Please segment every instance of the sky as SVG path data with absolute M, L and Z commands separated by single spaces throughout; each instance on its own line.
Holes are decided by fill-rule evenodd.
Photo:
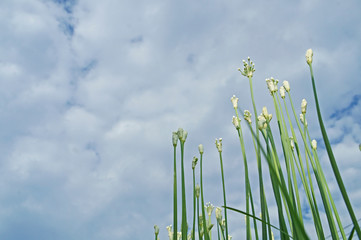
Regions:
M 248 81 L 237 70 L 249 55 L 256 67 L 253 83 L 257 109 L 265 106 L 272 112 L 272 102 L 264 79 L 271 77 L 289 81 L 294 102 L 300 103 L 304 97 L 308 102 L 308 122 L 312 137 L 319 140 L 319 155 L 331 190 L 339 207 L 343 223 L 347 226 L 351 222 L 340 197 L 322 142 L 315 111 L 308 66 L 305 61 L 305 51 L 311 47 L 314 52 L 313 65 L 322 113 L 338 164 L 357 217 L 361 219 L 361 190 L 358 184 L 361 167 L 361 153 L 358 146 L 361 142 L 361 2 L 356 0 L 253 1 L 157 0 L 150 1 L 138 0 L 1 0 L 0 5 L 0 85 L 0 238 L 9 240 L 22 239 L 53 239 L 124 240 L 153 238 L 153 224 L 160 226 L 160 239 L 168 239 L 166 227 L 172 223 L 173 150 L 171 133 L 181 127 L 188 131 L 185 152 L 187 199 L 190 204 L 192 183 L 191 164 L 193 156 L 198 156 L 198 144 L 202 143 L 205 149 L 204 162 L 205 201 L 217 206 L 222 206 L 220 167 L 214 138 L 223 138 L 224 170 L 229 205 L 245 209 L 242 159 L 237 134 L 231 121 L 234 112 L 230 99 L 234 95 L 238 96 L 241 109 L 251 109 L 251 101 Z M 229 212 L 230 232 L 234 239 L 244 239 L 244 216 Z M 257 191 L 256 161 L 250 161 L 251 182 Z M 276 212 L 272 196 L 269 192 L 270 212 Z M 249 145 L 249 158 L 252 159 L 252 145 Z

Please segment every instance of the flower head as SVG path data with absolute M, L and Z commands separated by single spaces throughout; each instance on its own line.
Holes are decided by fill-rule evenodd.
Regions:
M 308 124 L 306 118 L 305 120 L 305 115 L 301 113 L 300 116 L 300 120 L 303 125 L 307 126 Z
M 177 146 L 178 138 L 179 140 L 178 133 L 179 132 L 173 132 L 172 134 L 172 138 L 173 146 L 176 147 Z
M 273 93 L 277 92 L 278 88 L 277 89 L 278 80 L 273 78 L 272 76 L 271 78 L 267 78 L 266 80 L 268 89 L 269 89 L 271 95 L 273 95 Z
M 313 53 L 312 49 L 308 49 L 306 52 L 306 61 L 308 65 L 311 65 L 313 60 Z
M 304 99 L 302 99 L 301 106 L 301 110 L 302 114 L 305 114 L 307 109 L 307 101 Z
M 316 150 L 317 148 L 317 141 L 315 139 L 311 141 L 311 143 L 312 149 Z
M 262 115 L 261 115 L 257 117 L 258 119 L 258 129 L 261 130 L 266 129 L 267 127 L 267 122 L 266 118 Z
M 179 128 L 177 134 L 178 132 L 178 136 L 180 140 L 180 141 L 184 143 L 186 140 L 188 134 L 187 131 L 186 131 L 181 128 Z
M 290 87 L 289 82 L 285 80 L 284 82 L 283 80 L 283 86 L 287 92 L 290 92 Z
M 216 207 L 215 214 L 216 214 L 216 218 L 219 224 L 221 224 L 222 220 L 222 209 L 220 207 Z
M 252 123 L 251 116 L 251 114 L 249 110 L 245 110 L 244 113 L 244 118 L 250 125 Z
M 243 62 L 243 67 L 244 65 L 243 71 L 239 68 L 238 67 L 238 71 L 240 71 L 242 75 L 246 76 L 247 77 L 251 77 L 253 76 L 253 72 L 255 72 L 255 66 L 253 62 L 251 60 L 249 56 L 247 59 L 247 63 L 244 59 L 242 62 Z
M 156 225 L 154 225 L 154 227 L 155 235 L 158 236 L 159 232 L 159 227 Z
M 293 137 L 290 137 L 290 145 L 292 150 L 293 150 L 295 146 L 294 143 Z
M 233 116 L 232 121 L 232 122 L 236 129 L 239 129 L 240 127 L 240 121 L 238 120 L 241 120 L 237 117 Z
M 200 194 L 200 186 L 198 183 L 195 187 L 195 193 L 197 198 L 199 198 Z
M 214 207 L 210 202 L 208 203 L 207 203 L 205 207 L 208 215 L 210 217 L 212 213 Z
M 173 236 L 172 225 L 170 225 L 166 227 L 168 231 L 169 240 L 173 240 Z
M 268 111 L 266 107 L 264 106 L 262 109 L 262 114 L 264 117 L 268 122 L 271 121 L 272 117 L 272 114 L 268 114 Z
M 202 154 L 204 153 L 204 148 L 202 144 L 199 144 L 198 149 L 199 149 L 199 153 Z
M 285 97 L 285 93 L 286 91 L 284 86 L 281 86 L 279 92 L 282 99 L 286 98 Z
M 222 138 L 219 138 L 219 141 L 217 138 L 215 142 L 217 148 L 219 152 L 222 152 Z
M 196 165 L 198 161 L 198 158 L 197 157 L 193 157 L 192 164 L 192 169 L 195 169 Z
M 234 94 L 231 99 L 231 101 L 233 105 L 233 106 L 236 110 L 238 106 L 238 100 L 240 100 L 236 97 L 235 96 Z

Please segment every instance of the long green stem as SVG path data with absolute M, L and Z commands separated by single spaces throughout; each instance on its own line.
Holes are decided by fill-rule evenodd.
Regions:
M 223 194 L 224 206 L 226 207 L 227 206 L 226 201 L 226 192 L 225 187 L 224 174 L 223 167 L 222 152 L 220 151 L 219 153 L 221 169 L 222 182 Z M 226 239 L 228 239 L 228 225 L 227 214 L 227 210 L 226 208 L 224 209 L 225 217 L 225 221 L 226 235 Z
M 357 221 L 357 220 L 356 216 L 354 212 L 345 187 L 339 170 L 330 144 L 324 124 L 322 119 L 321 112 L 318 100 L 316 88 L 313 71 L 312 66 L 312 64 L 309 64 L 311 76 L 313 90 L 318 118 L 323 138 L 332 168 L 335 176 L 342 195 L 351 218 L 354 224 L 358 236 L 361 240 L 361 230 Z
M 192 239 L 195 240 L 195 232 L 196 216 L 196 198 L 195 181 L 195 170 L 193 167 L 193 224 Z
M 207 227 L 205 215 L 205 211 L 204 206 L 205 206 L 204 202 L 203 187 L 203 177 L 202 173 L 203 161 L 203 155 L 201 152 L 200 157 L 200 173 L 201 191 L 201 199 L 202 211 L 203 229 L 205 240 L 210 240 L 209 237 L 207 229 Z
M 182 223 L 181 228 L 182 236 L 182 240 L 186 240 L 187 236 L 187 232 L 188 228 L 187 224 L 186 207 L 186 196 L 185 185 L 184 166 L 184 143 L 185 142 L 181 141 L 181 172 L 182 190 Z
M 173 194 L 173 232 L 173 239 L 177 239 L 177 179 L 176 162 L 176 145 L 174 145 L 174 177 Z

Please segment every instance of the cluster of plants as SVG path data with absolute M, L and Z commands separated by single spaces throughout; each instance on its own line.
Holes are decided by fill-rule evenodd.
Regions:
M 317 153 L 317 141 L 311 138 L 308 128 L 306 113 L 307 109 L 307 102 L 304 98 L 301 103 L 301 113 L 297 114 L 292 99 L 289 81 L 284 81 L 282 86 L 278 87 L 278 80 L 273 78 L 266 79 L 267 86 L 274 104 L 275 118 L 264 106 L 259 116 L 254 99 L 252 80 L 256 65 L 249 58 L 243 62 L 243 68 L 239 70 L 249 81 L 253 112 L 248 110 L 242 111 L 238 104 L 238 99 L 234 95 L 231 100 L 235 113 L 232 120 L 238 137 L 244 165 L 245 203 L 245 209 L 241 210 L 227 205 L 222 155 L 222 139 L 216 139 L 216 147 L 219 153 L 220 167 L 223 195 L 223 206 L 215 208 L 216 222 L 212 224 L 211 217 L 214 207 L 211 203 L 205 204 L 203 189 L 203 171 L 202 167 L 204 149 L 202 144 L 199 145 L 199 158 L 194 157 L 192 162 L 193 178 L 192 222 L 188 224 L 186 200 L 184 159 L 184 145 L 187 138 L 187 132 L 181 128 L 172 134 L 172 141 L 174 149 L 173 220 L 173 224 L 167 227 L 170 240 L 183 239 L 199 239 L 210 240 L 214 237 L 227 240 L 231 238 L 228 226 L 227 211 L 233 211 L 244 215 L 246 224 L 245 239 L 274 239 L 274 231 L 282 239 L 310 239 L 309 232 L 305 227 L 302 209 L 309 208 L 311 213 L 313 225 L 318 239 L 325 239 L 330 236 L 334 239 L 351 239 L 356 234 L 361 240 L 361 231 L 341 177 L 323 122 L 318 100 L 312 67 L 313 53 L 310 48 L 306 53 L 306 61 L 309 66 L 319 125 L 332 169 L 344 202 L 352 222 L 351 231 L 347 231 L 341 220 L 329 187 Z M 255 199 L 249 175 L 248 162 L 243 130 L 250 131 L 257 164 L 259 199 Z M 271 182 L 274 200 L 277 206 L 278 223 L 271 223 L 268 204 L 271 199 L 267 199 L 264 184 L 264 177 L 267 173 Z M 181 198 L 177 197 L 177 152 L 178 142 L 180 146 Z M 155 239 L 159 240 L 159 227 L 155 225 Z M 278 133 L 273 132 L 270 126 L 272 118 Z M 255 210 L 256 202 L 260 207 L 261 214 L 257 214 Z M 181 214 L 178 219 L 178 200 L 180 200 Z M 196 183 L 196 170 L 198 171 L 199 181 L 200 185 Z M 324 213 L 328 222 L 320 222 Z M 307 201 L 301 201 L 300 193 L 306 197 Z M 279 134 L 279 138 L 274 138 L 275 134 Z M 261 166 L 267 164 L 267 169 Z M 196 167 L 199 160 L 199 168 Z

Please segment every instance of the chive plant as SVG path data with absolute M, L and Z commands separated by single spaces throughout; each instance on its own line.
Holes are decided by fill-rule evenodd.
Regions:
M 271 77 L 265 80 L 270 93 L 275 111 L 275 123 L 280 142 L 276 142 L 271 126 L 272 114 L 268 112 L 267 107 L 263 107 L 260 115 L 258 115 L 253 91 L 253 75 L 255 71 L 255 65 L 248 56 L 247 61 L 243 61 L 243 69 L 238 69 L 249 81 L 254 120 L 252 123 L 252 111 L 245 110 L 243 116 L 246 127 L 250 132 L 257 162 L 259 203 L 253 198 L 248 166 L 246 142 L 244 138 L 240 114 L 242 111 L 238 105 L 238 99 L 234 95 L 231 100 L 236 115 L 232 119 L 240 144 L 244 168 L 244 175 L 245 193 L 243 197 L 245 201 L 245 210 L 237 209 L 227 205 L 222 153 L 222 139 L 216 139 L 216 146 L 219 153 L 221 175 L 223 206 L 215 208 L 217 239 L 228 240 L 232 238 L 229 234 L 227 212 L 229 210 L 244 215 L 246 224 L 245 239 L 265 239 L 274 240 L 274 230 L 281 240 L 298 239 L 311 239 L 305 226 L 303 209 L 309 209 L 312 217 L 313 227 L 318 239 L 325 239 L 328 230 L 332 239 L 352 239 L 355 234 L 361 239 L 361 230 L 349 199 L 323 123 L 317 94 L 312 66 L 313 53 L 310 48 L 306 53 L 306 61 L 310 69 L 311 79 L 318 119 L 323 138 L 332 169 L 345 204 L 353 224 L 344 227 L 318 157 L 317 148 L 317 141 L 311 138 L 306 117 L 307 107 L 307 101 L 303 99 L 300 105 L 301 114 L 297 114 L 293 103 L 290 85 L 288 81 L 284 81 L 282 86 L 278 87 L 278 80 Z M 173 230 L 171 225 L 167 227 L 170 240 L 188 239 L 211 240 L 213 226 L 211 219 L 214 206 L 208 202 L 205 206 L 203 174 L 203 159 L 204 149 L 202 143 L 198 147 L 200 157 L 198 186 L 196 175 L 196 169 L 198 158 L 194 157 L 192 162 L 193 180 L 193 218 L 192 227 L 188 236 L 184 159 L 184 144 L 188 134 L 180 127 L 177 132 L 173 132 L 174 162 L 173 205 Z M 177 166 L 176 153 L 178 140 L 180 141 L 181 159 L 181 198 L 182 204 L 181 231 L 178 233 L 177 199 Z M 264 174 L 268 174 L 272 188 L 273 196 L 268 195 L 267 197 L 274 197 L 277 209 L 277 224 L 271 222 L 264 185 Z M 154 225 L 155 240 L 159 240 L 159 227 Z M 256 215 L 255 205 L 260 205 L 260 218 Z M 351 232 L 346 234 L 345 227 L 353 226 Z M 300 192 L 305 196 L 306 201 L 301 201 Z M 324 215 L 328 222 L 320 221 Z M 268 168 L 262 167 L 262 162 L 266 163 Z M 263 173 L 263 168 L 269 170 Z M 262 226 L 258 231 L 258 224 Z M 224 218 L 221 214 L 224 210 Z

